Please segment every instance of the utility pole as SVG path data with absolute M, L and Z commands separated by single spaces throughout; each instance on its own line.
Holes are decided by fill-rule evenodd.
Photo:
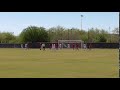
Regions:
M 68 30 L 68 41 L 69 39 L 69 28 Z

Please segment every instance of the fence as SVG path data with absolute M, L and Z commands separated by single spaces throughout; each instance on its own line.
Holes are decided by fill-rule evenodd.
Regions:
M 120 45 L 118 44 L 120 43 L 87 43 L 87 47 L 88 46 L 91 44 L 91 47 L 94 48 L 119 48 Z M 0 48 L 21 48 L 21 44 L 0 44 Z M 30 48 L 40 48 L 40 43 L 29 43 L 28 46 Z M 45 44 L 46 48 L 50 48 L 52 44 L 56 44 L 56 47 L 58 43 L 52 43 L 48 42 L 46 43 Z M 23 47 L 25 47 L 25 44 L 23 44 Z
M 119 48 L 119 43 L 91 43 L 87 43 L 87 47 L 88 46 L 91 44 L 91 48 Z

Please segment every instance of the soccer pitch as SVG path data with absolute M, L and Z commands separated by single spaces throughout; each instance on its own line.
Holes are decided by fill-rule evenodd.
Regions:
M 44 51 L 43 50 L 35 49 L 26 50 L 24 49 L 15 49 L 1 48 L 0 51 L 0 78 L 118 78 L 119 76 L 119 53 L 118 49 L 101 49 L 83 50 L 71 50 L 73 49 L 52 50 L 48 49 Z

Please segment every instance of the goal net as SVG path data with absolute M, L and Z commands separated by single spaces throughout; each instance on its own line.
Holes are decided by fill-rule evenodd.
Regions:
M 72 47 L 77 48 L 83 48 L 84 41 L 80 40 L 58 40 L 58 47 L 61 48 L 74 48 Z

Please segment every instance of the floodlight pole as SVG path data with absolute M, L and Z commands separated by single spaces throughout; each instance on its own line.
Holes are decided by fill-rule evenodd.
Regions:
M 51 38 L 50 37 L 50 29 L 49 32 L 49 43 Z
M 111 42 L 111 37 L 110 28 L 109 26 L 109 30 L 110 38 L 110 44 Z
M 81 31 L 82 29 L 82 19 L 83 15 L 81 15 Z
M 89 27 L 88 29 L 88 41 L 89 45 L 88 43 L 88 47 L 90 50 L 90 36 Z

